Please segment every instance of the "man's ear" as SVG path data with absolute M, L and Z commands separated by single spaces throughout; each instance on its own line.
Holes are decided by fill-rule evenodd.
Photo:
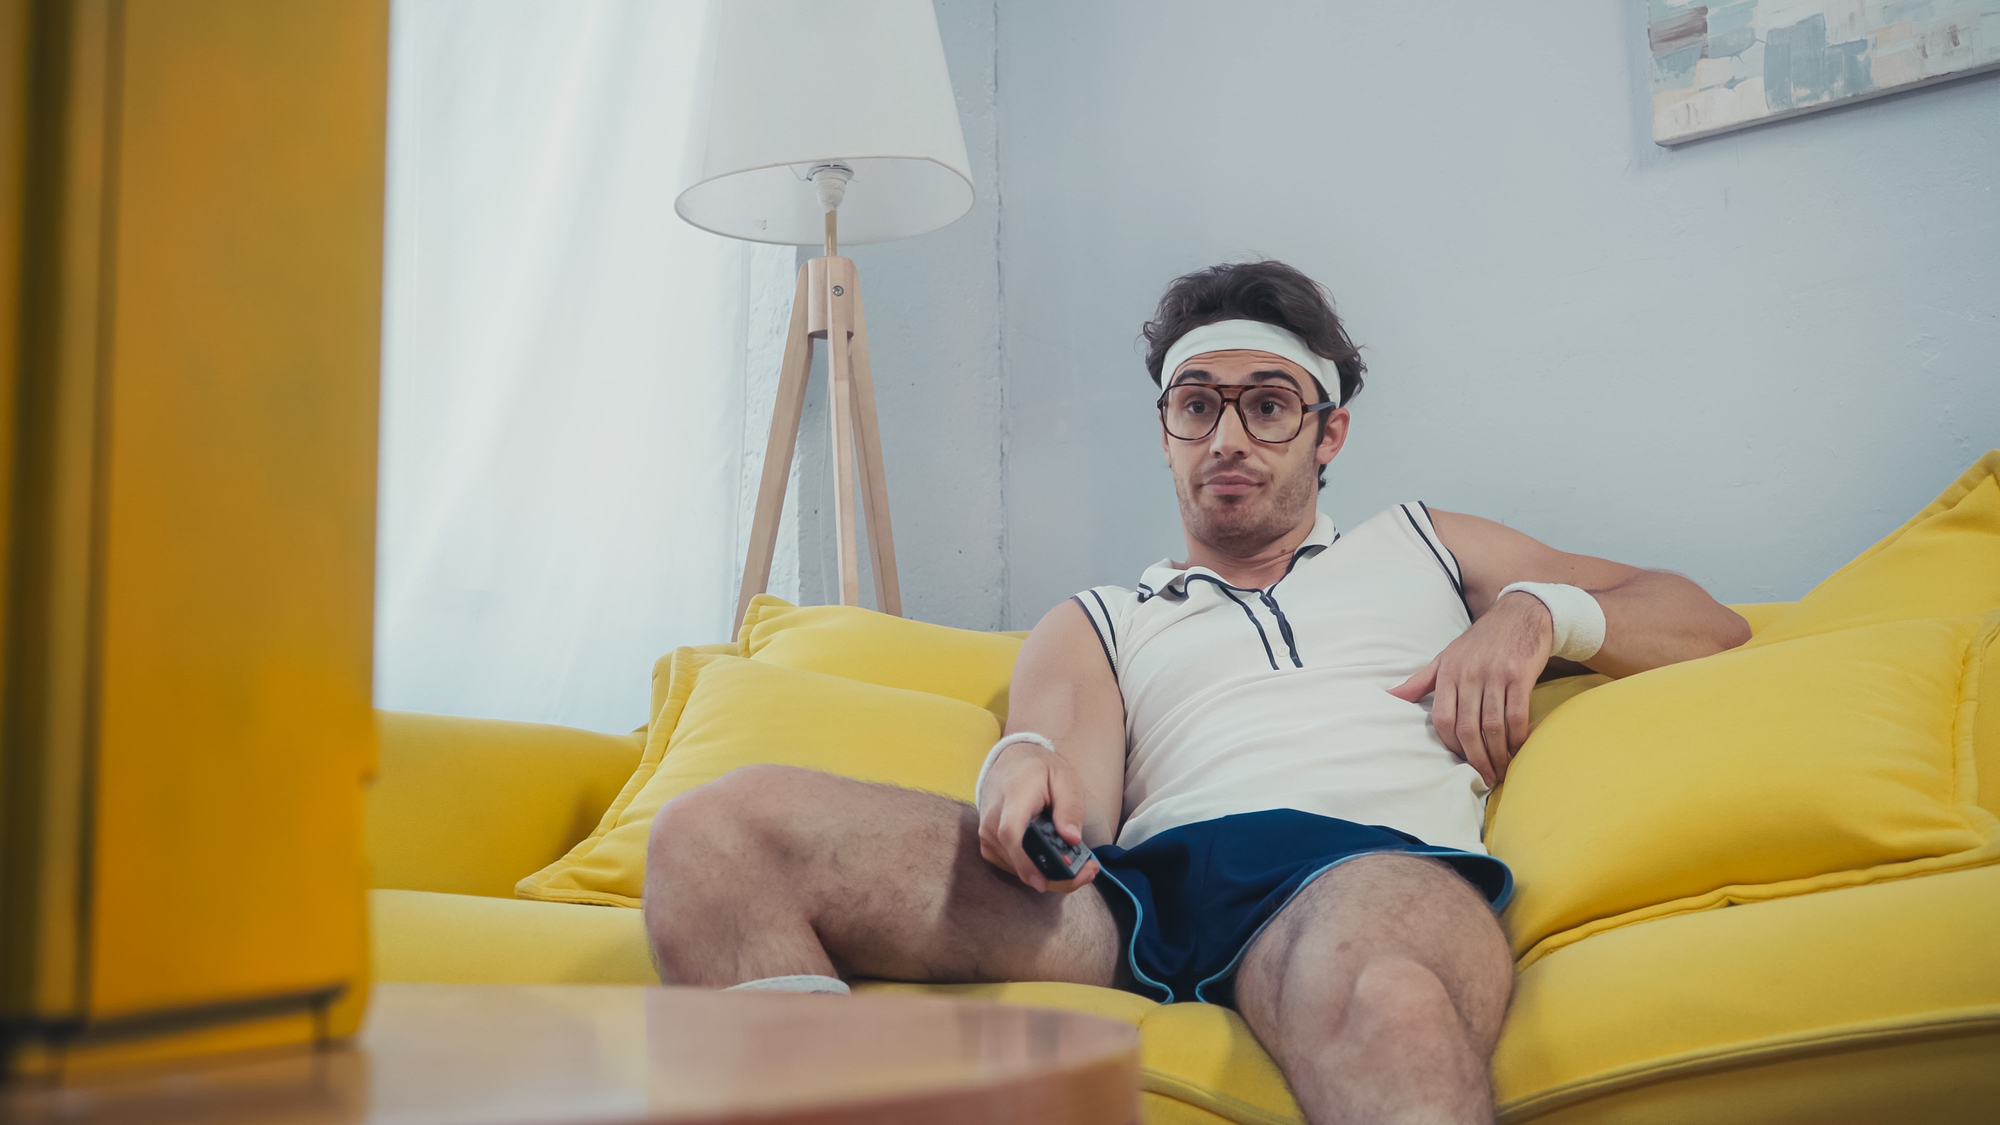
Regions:
M 1344 408 L 1336 408 L 1325 413 L 1326 421 L 1319 441 L 1315 449 L 1315 460 L 1318 465 L 1326 465 L 1332 461 L 1344 444 L 1351 420 L 1350 412 Z

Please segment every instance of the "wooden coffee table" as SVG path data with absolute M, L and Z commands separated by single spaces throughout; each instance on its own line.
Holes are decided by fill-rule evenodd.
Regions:
M 1085 1015 L 930 996 L 862 995 L 843 997 L 618 986 L 383 984 L 375 988 L 367 1024 L 357 1042 L 321 1052 L 213 1062 L 205 1066 L 95 1077 L 58 1089 L 14 1090 L 0 1096 L 0 1116 L 10 1122 L 282 1122 L 303 1125 L 367 1122 L 385 1125 L 593 1125 L 597 1123 L 945 1123 L 950 1122 L 1121 1125 L 1138 1121 L 1138 1033 L 1128 1024 Z

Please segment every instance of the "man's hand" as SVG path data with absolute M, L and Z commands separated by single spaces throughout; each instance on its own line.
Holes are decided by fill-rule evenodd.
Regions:
M 1433 693 L 1432 723 L 1447 747 L 1473 766 L 1489 787 L 1498 784 L 1528 734 L 1530 694 L 1550 657 L 1553 634 L 1552 616 L 1540 600 L 1520 590 L 1506 595 L 1419 672 L 1389 693 L 1412 704 Z
M 1070 844 L 1081 844 L 1084 809 L 1084 784 L 1078 773 L 1062 756 L 1030 743 L 1015 742 L 1007 745 L 989 770 L 977 798 L 980 815 L 979 835 L 982 857 L 1001 869 L 1012 872 L 1025 884 L 1038 891 L 1068 893 L 1091 883 L 1100 868 L 1093 856 L 1073 880 L 1049 882 L 1026 855 L 1021 842 L 1030 822 L 1047 809 L 1060 836 Z

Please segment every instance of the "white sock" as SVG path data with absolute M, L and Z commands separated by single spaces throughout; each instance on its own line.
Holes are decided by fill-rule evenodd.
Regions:
M 846 983 L 835 977 L 811 974 L 797 974 L 752 980 L 728 987 L 725 991 L 752 990 L 784 991 L 806 993 L 849 995 L 850 990 Z

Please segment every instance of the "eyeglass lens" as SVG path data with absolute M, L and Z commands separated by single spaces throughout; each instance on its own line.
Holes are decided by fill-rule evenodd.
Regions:
M 1256 386 L 1242 390 L 1236 400 L 1241 419 L 1251 437 L 1264 442 L 1279 443 L 1290 441 L 1302 430 L 1304 412 L 1302 399 L 1290 389 L 1278 386 Z M 1162 409 L 1163 420 L 1170 435 L 1183 440 L 1198 440 L 1208 437 L 1215 429 L 1226 403 L 1222 392 L 1206 385 L 1182 384 L 1170 389 Z

